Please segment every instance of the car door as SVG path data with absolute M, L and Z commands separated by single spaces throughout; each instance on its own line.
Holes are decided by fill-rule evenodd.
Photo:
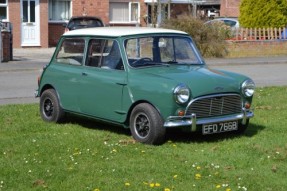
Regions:
M 126 91 L 127 75 L 123 65 L 122 59 L 118 43 L 114 40 L 96 39 L 91 39 L 88 45 L 86 61 L 86 66 L 82 74 L 81 86 L 82 91 L 80 95 L 80 108 L 81 112 L 95 117 L 119 122 L 123 121 L 125 117 L 126 111 L 122 111 L 122 101 L 123 91 Z

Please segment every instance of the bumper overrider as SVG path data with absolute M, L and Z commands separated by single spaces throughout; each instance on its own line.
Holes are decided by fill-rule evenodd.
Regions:
M 254 115 L 253 111 L 244 109 L 243 107 L 242 112 L 242 113 L 223 116 L 214 117 L 204 118 L 197 119 L 195 112 L 190 115 L 186 116 L 171 116 L 167 118 L 164 124 L 164 127 L 168 128 L 177 127 L 182 127 L 189 126 L 191 127 L 191 131 L 196 131 L 196 127 L 197 125 L 201 125 L 213 123 L 227 122 L 230 121 L 237 121 L 241 120 L 241 124 L 244 125 L 246 124 L 248 119 L 253 117 Z
M 39 97 L 38 92 L 39 94 L 38 90 L 35 90 L 34 93 L 35 98 Z

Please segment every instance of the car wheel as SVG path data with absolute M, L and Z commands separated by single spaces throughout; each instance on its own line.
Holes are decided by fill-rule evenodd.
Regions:
M 134 139 L 142 143 L 149 144 L 153 144 L 155 145 L 163 143 L 165 135 L 166 130 L 163 126 L 163 120 L 159 113 L 154 107 L 149 104 L 145 103 L 144 103 L 137 105 L 133 110 L 131 114 L 130 121 L 130 127 L 132 135 Z
M 238 130 L 235 132 L 238 134 L 243 134 L 246 130 L 249 124 L 249 120 L 248 118 L 245 125 L 244 125 L 239 122 L 238 126 Z
M 63 119 L 64 115 L 64 112 L 59 103 L 57 95 L 55 90 L 53 89 L 46 89 L 42 94 L 40 98 L 40 113 L 43 120 L 50 122 L 59 122 Z

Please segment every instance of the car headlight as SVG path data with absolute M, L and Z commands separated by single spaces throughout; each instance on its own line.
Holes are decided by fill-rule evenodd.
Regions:
M 190 96 L 190 92 L 189 88 L 185 85 L 183 84 L 179 84 L 174 90 L 174 96 L 177 103 L 182 104 L 186 103 L 189 100 Z
M 255 83 L 250 79 L 247 80 L 242 83 L 241 91 L 242 90 L 243 95 L 246 95 L 244 96 L 249 97 L 253 96 L 255 89 Z

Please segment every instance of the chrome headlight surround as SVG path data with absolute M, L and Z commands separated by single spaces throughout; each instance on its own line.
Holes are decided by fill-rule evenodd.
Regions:
M 255 83 L 250 79 L 248 79 L 244 81 L 241 86 L 241 90 L 243 95 L 247 97 L 249 97 L 253 96 L 253 95 L 255 91 Z
M 190 97 L 190 91 L 188 87 L 184 84 L 180 84 L 177 86 L 176 87 L 173 92 L 175 100 L 178 104 L 183 104 L 187 102 L 188 102 L 188 101 Z

